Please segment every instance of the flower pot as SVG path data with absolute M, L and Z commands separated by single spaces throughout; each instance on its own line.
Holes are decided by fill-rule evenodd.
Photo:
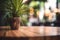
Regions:
M 12 30 L 18 30 L 20 26 L 20 17 L 15 17 L 11 18 L 11 20 L 10 25 Z

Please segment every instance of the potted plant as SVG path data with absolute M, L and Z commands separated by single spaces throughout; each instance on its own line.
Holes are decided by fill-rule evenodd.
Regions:
M 22 11 L 23 6 L 23 2 L 22 4 L 23 0 L 7 0 L 6 3 L 6 9 L 9 10 L 10 14 L 12 15 L 10 23 L 11 29 L 15 29 L 15 30 L 19 28 L 20 26 L 20 16 L 22 15 L 23 9 Z

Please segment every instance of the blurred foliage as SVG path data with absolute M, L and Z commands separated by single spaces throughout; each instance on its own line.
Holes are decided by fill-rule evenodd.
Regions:
M 28 15 L 24 14 L 25 15 L 21 16 L 21 26 L 26 26 L 28 21 L 27 17 L 28 19 Z
M 58 0 L 58 3 L 60 3 L 60 0 Z
M 21 26 L 26 26 L 28 21 L 28 19 L 27 19 L 29 15 L 29 6 L 28 5 L 24 5 L 23 4 L 21 13 L 24 13 L 20 16 L 21 22 Z
M 5 9 L 5 4 L 7 0 L 0 0 L 0 26 L 4 26 L 8 24 L 6 21 L 7 21 L 7 18 L 9 18 L 9 15 L 11 15 L 7 13 Z M 8 17 L 7 17 L 7 16 L 8 16 Z
M 31 1 L 29 5 L 29 6 L 34 8 L 35 9 L 39 9 L 39 6 L 40 2 L 38 1 Z
M 24 1 L 22 0 L 1 0 L 0 3 L 0 15 L 1 13 L 0 21 L 0 25 L 4 26 L 2 25 L 6 26 L 4 25 L 9 25 L 10 18 L 13 17 L 21 16 L 22 17 L 23 14 L 27 14 L 28 15 L 29 10 L 29 6 L 25 4 L 21 3 Z M 22 20 L 23 19 L 21 19 L 21 20 Z
M 31 0 L 34 1 L 39 1 L 42 2 L 40 1 L 46 2 L 48 0 Z
M 11 13 L 13 17 L 20 16 L 21 12 L 21 7 L 22 9 L 23 3 L 22 4 L 23 0 L 7 0 L 5 4 L 5 8 Z

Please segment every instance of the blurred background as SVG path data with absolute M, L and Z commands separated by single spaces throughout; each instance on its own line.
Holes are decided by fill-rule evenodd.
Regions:
M 59 26 L 60 22 L 60 0 L 23 0 L 23 2 L 21 2 L 25 5 L 23 5 L 21 10 L 20 11 L 21 15 L 20 13 L 20 25 L 23 26 L 58 26 L 59 28 L 60 24 Z M 12 16 L 12 14 L 9 14 L 12 12 L 4 7 L 5 6 L 7 5 L 3 4 L 7 2 L 2 0 L 1 0 L 0 5 L 0 26 L 9 26 L 10 25 L 9 21 L 10 23 L 10 19 Z M 2 4 L 2 2 L 3 2 L 3 3 Z

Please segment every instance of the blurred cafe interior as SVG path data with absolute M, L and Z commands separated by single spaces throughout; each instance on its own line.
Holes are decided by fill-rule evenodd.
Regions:
M 29 14 L 27 18 L 28 22 L 26 22 L 26 25 L 21 25 L 24 26 L 55 26 L 53 27 L 58 26 L 59 28 L 60 24 L 59 26 L 60 22 L 60 11 L 59 7 L 60 9 L 59 2 L 60 4 L 59 0 L 25 0 L 23 3 L 27 5 L 28 5 L 29 9 Z M 25 16 L 26 16 L 26 15 L 25 14 Z M 22 23 L 21 22 L 21 24 L 22 24 Z
M 21 13 L 23 15 L 20 15 L 20 26 L 50 26 L 59 27 L 60 25 L 60 0 L 23 0 L 22 4 L 23 3 L 24 4 L 22 8 Z M 3 8 L 5 8 L 1 6 L 3 5 L 0 6 L 2 7 L 1 10 L 3 9 L 3 10 L 4 11 L 0 11 L 2 14 L 0 16 L 0 26 L 10 26 L 10 19 L 8 19 L 12 17 L 11 14 L 11 10 L 10 12 L 6 9 L 4 10 Z M 22 12 L 22 10 L 23 10 L 23 11 Z M 5 13 L 5 11 L 6 11 L 6 12 Z

